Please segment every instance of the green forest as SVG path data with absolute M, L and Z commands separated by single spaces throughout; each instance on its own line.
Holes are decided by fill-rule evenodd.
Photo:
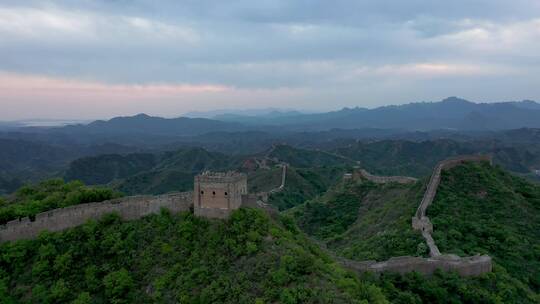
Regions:
M 273 221 L 261 211 L 252 209 L 239 209 L 226 221 L 196 218 L 190 213 L 172 215 L 165 211 L 136 221 L 123 222 L 113 214 L 98 221 L 90 221 L 85 225 L 60 233 L 44 233 L 36 240 L 7 243 L 0 245 L 0 296 L 4 303 L 163 303 L 346 303 L 387 303 L 381 289 L 370 283 L 363 283 L 351 273 L 341 268 L 300 233 L 290 221 Z
M 290 170 L 291 182 L 311 190 L 300 195 L 305 202 L 277 205 L 286 211 L 272 218 L 261 210 L 240 208 L 227 220 L 212 220 L 194 217 L 191 211 L 173 215 L 166 211 L 134 221 L 123 221 L 114 213 L 97 221 L 91 220 L 84 225 L 56 233 L 43 232 L 37 239 L 2 243 L 0 249 L 0 303 L 539 303 L 540 219 L 540 187 L 501 169 L 484 164 L 467 164 L 444 172 L 438 193 L 428 213 L 434 225 L 434 237 L 442 252 L 460 255 L 488 254 L 494 258 L 493 272 L 472 278 L 463 278 L 454 273 L 438 272 L 429 277 L 414 273 L 403 275 L 388 273 L 378 275 L 352 272 L 339 264 L 341 257 L 359 261 L 371 259 L 381 261 L 393 256 L 407 255 L 426 256 L 427 249 L 421 236 L 410 228 L 410 220 L 425 189 L 426 179 L 410 184 L 376 184 L 366 180 L 339 182 L 324 176 L 332 176 L 328 168 Z M 2 222 L 56 208 L 119 197 L 123 194 L 101 187 L 88 187 L 76 181 L 52 180 L 20 188 L 15 194 L 0 200 Z M 279 173 L 277 168 L 275 172 L 275 182 L 279 184 Z M 285 191 L 281 196 L 293 193 Z
M 90 187 L 86 186 L 80 181 L 65 182 L 61 179 L 55 179 L 42 182 L 35 185 L 29 185 L 22 187 L 10 197 L 5 199 L 0 197 L 0 224 L 3 224 L 11 220 L 24 217 L 33 217 L 39 213 L 50 210 L 84 203 L 97 202 L 120 197 L 122 194 L 107 188 L 101 187 Z

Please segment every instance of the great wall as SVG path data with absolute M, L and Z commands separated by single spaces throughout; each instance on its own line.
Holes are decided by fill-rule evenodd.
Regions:
M 24 218 L 11 221 L 0 227 L 0 242 L 36 238 L 42 230 L 47 230 L 53 232 L 60 231 L 83 224 L 91 219 L 97 220 L 107 213 L 117 212 L 123 220 L 133 220 L 152 214 L 159 213 L 163 207 L 174 213 L 191 210 L 194 206 L 194 197 L 193 192 L 181 192 L 155 196 L 133 196 L 96 203 L 82 204 L 53 210 L 37 214 L 35 219 Z M 372 261 L 355 261 L 336 257 L 340 264 L 349 269 L 360 272 L 368 271 L 378 273 L 389 271 L 403 273 L 414 271 L 424 274 L 429 275 L 439 269 L 445 271 L 455 271 L 462 276 L 474 276 L 492 271 L 492 259 L 487 255 L 467 257 L 459 257 L 455 255 L 441 255 L 431 235 L 433 226 L 425 213 L 428 206 L 432 204 L 438 187 L 440 183 L 442 171 L 468 161 L 492 161 L 488 156 L 462 156 L 442 161 L 435 167 L 419 207 L 412 221 L 413 229 L 421 231 L 430 250 L 430 258 L 408 256 L 400 257 L 394 257 L 382 262 Z M 242 194 L 240 207 L 261 208 L 274 216 L 278 212 L 260 199 L 269 193 L 263 194 Z M 395 182 L 400 183 L 416 182 L 416 179 L 408 177 L 378 177 L 370 174 L 365 171 L 359 171 L 362 177 L 377 183 Z M 284 189 L 287 170 L 287 165 L 282 163 L 282 177 L 280 186 L 271 191 L 278 192 Z
M 162 208 L 166 208 L 173 213 L 190 210 L 193 204 L 192 192 L 184 192 L 180 193 L 174 193 L 156 196 L 134 196 L 110 200 L 97 203 L 90 203 L 71 206 L 52 210 L 37 214 L 34 220 L 27 217 L 11 221 L 7 223 L 0 228 L 0 241 L 11 241 L 25 239 L 32 239 L 37 237 L 41 231 L 46 230 L 53 232 L 60 231 L 81 225 L 91 219 L 97 220 L 106 214 L 115 212 L 119 214 L 122 219 L 127 220 L 133 220 L 143 217 L 147 215 L 159 213 Z
M 417 181 L 417 179 L 412 177 L 404 176 L 383 176 L 373 175 L 364 169 L 357 169 L 353 174 L 353 175 L 357 175 L 361 177 L 371 181 L 375 183 L 391 183 L 393 182 L 402 184 L 413 183 Z M 353 176 L 352 178 L 358 178 L 354 176 Z
M 428 275 L 434 272 L 438 269 L 445 271 L 454 271 L 458 273 L 462 276 L 475 276 L 492 271 L 492 260 L 490 256 L 484 255 L 480 255 L 465 257 L 449 254 L 441 254 L 432 237 L 433 226 L 426 214 L 427 207 L 432 204 L 441 180 L 442 171 L 446 170 L 466 162 L 481 162 L 486 161 L 491 164 L 492 160 L 490 156 L 480 155 L 469 155 L 450 158 L 442 161 L 437 164 L 434 169 L 421 202 L 411 222 L 413 229 L 421 232 L 430 251 L 430 257 L 426 258 L 409 256 L 398 257 L 394 257 L 382 262 L 370 261 L 364 261 L 360 262 L 341 259 L 342 264 L 349 268 L 359 271 L 370 271 L 378 273 L 388 271 L 402 273 L 414 271 Z M 414 181 L 414 178 L 400 177 L 375 177 L 364 170 L 360 170 L 360 176 L 377 183 L 395 182 L 400 183 L 409 183 Z

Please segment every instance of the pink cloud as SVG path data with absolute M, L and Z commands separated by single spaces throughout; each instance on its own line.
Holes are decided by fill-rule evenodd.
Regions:
M 206 110 L 218 108 L 257 108 L 265 104 L 274 104 L 278 106 L 285 106 L 290 105 L 291 100 L 298 100 L 305 92 L 301 90 L 281 89 L 243 89 L 213 84 L 108 84 L 99 82 L 78 80 L 32 75 L 24 75 L 0 72 L 0 120 L 11 120 L 33 118 L 65 118 L 84 119 L 107 118 L 123 115 L 131 115 L 139 113 L 169 117 L 175 117 L 187 112 L 195 110 Z
M 0 73 L 0 96 L 4 97 L 11 96 L 19 96 L 28 95 L 37 96 L 41 95 L 46 96 L 52 96 L 60 94 L 64 95 L 83 95 L 123 97 L 128 98 L 153 97 L 172 97 L 187 94 L 212 93 L 232 90 L 232 88 L 221 85 L 203 84 L 199 85 L 187 84 L 108 84 L 98 82 L 64 79 L 41 76 Z

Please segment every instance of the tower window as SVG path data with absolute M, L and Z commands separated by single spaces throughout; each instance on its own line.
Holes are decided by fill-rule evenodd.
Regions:
M 202 196 L 204 193 L 204 191 L 201 190 L 200 193 Z
M 216 195 L 216 193 L 217 192 L 213 191 L 213 195 Z
M 226 196 L 229 194 L 226 192 L 223 194 Z

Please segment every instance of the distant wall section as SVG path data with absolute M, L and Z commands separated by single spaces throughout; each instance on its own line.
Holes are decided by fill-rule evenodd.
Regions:
M 373 182 L 382 184 L 383 183 L 389 183 L 393 182 L 403 184 L 413 183 L 417 181 L 417 179 L 412 177 L 404 176 L 379 176 L 370 174 L 369 172 L 363 169 L 358 169 L 356 170 L 355 170 L 352 176 L 353 179 L 357 179 L 361 177 Z

